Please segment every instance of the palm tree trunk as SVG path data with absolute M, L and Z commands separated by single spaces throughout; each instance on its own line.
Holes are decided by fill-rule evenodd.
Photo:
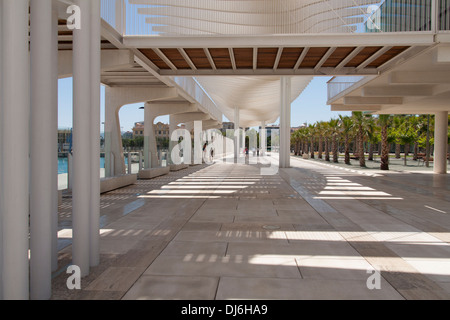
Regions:
M 328 162 L 330 161 L 329 152 L 329 146 L 328 148 L 329 142 L 329 138 L 327 137 L 325 137 L 325 161 L 329 161 Z
M 365 162 L 364 147 L 363 130 L 363 129 L 360 125 L 359 132 L 359 155 L 360 167 L 365 167 Z
M 322 136 L 319 136 L 318 145 L 319 143 L 318 148 L 318 158 L 321 159 L 322 159 L 322 151 L 323 145 Z
M 381 159 L 380 170 L 389 170 L 389 148 L 387 127 L 386 125 L 381 127 Z
M 337 134 L 333 134 L 332 146 L 333 154 L 333 162 L 336 163 L 338 162 L 338 147 L 337 138 Z
M 310 149 L 311 153 L 311 159 L 312 159 L 316 158 L 314 156 L 314 141 L 312 137 L 311 139 L 311 151 Z
M 345 164 L 350 165 L 350 153 L 349 138 L 347 134 L 345 137 Z
M 369 148 L 369 154 L 368 159 L 369 161 L 373 161 L 374 146 L 373 143 L 370 143 Z
M 400 152 L 401 154 L 401 145 L 398 143 L 396 143 L 395 146 L 395 157 L 396 159 L 400 159 L 401 157 Z
M 413 160 L 415 160 L 415 162 L 418 158 L 418 142 L 416 142 L 418 141 L 414 142 L 414 151 Z

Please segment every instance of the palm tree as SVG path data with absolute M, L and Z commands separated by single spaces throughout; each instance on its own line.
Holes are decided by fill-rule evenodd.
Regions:
M 354 125 L 351 117 L 339 115 L 340 121 L 341 132 L 344 138 L 345 148 L 345 155 L 344 160 L 345 164 L 350 165 L 350 141 L 351 135 L 353 131 Z
M 369 161 L 373 161 L 373 159 L 374 145 L 378 144 L 379 141 L 378 128 L 376 125 L 374 118 L 371 116 L 366 117 L 367 123 L 367 131 L 369 146 L 369 154 L 368 159 Z
M 314 124 L 310 124 L 308 127 L 308 130 L 310 139 L 311 147 L 310 151 L 311 155 L 311 159 L 313 159 L 315 158 L 314 153 L 314 145 L 315 139 L 316 129 Z
M 381 159 L 380 170 L 389 170 L 389 151 L 388 132 L 388 128 L 391 122 L 391 116 L 389 115 L 379 115 L 378 120 L 378 125 L 381 126 Z
M 426 116 L 422 115 L 418 115 L 420 116 L 414 116 L 410 118 L 410 122 L 413 129 L 414 135 L 415 136 L 414 141 L 414 148 L 413 159 L 415 162 L 418 158 L 418 156 L 419 142 L 420 138 L 426 134 Z
M 406 167 L 407 163 L 407 157 L 409 148 L 411 143 L 413 143 L 415 139 L 414 130 L 411 125 L 413 121 L 410 121 L 411 117 L 405 117 L 403 121 L 402 126 L 399 128 L 398 139 L 399 142 L 404 145 L 404 164 Z
M 301 153 L 302 155 L 306 153 L 307 155 L 308 151 L 308 128 L 306 127 L 302 127 L 304 128 L 300 128 L 299 131 L 301 142 Z
M 401 150 L 401 143 L 399 138 L 401 135 L 401 128 L 405 120 L 404 116 L 402 115 L 397 115 L 393 117 L 392 125 L 392 129 L 395 136 L 396 137 L 395 142 L 395 157 L 396 159 L 400 159 L 401 155 L 400 156 Z
M 358 130 L 358 141 L 359 147 L 358 145 L 359 157 L 360 165 L 361 167 L 365 167 L 364 143 L 364 137 L 367 130 L 366 129 L 366 118 L 363 114 L 362 112 L 358 111 L 357 112 L 353 112 L 353 119 Z
M 322 121 L 318 122 L 317 121 L 315 125 L 316 127 L 316 132 L 318 139 L 318 158 L 321 159 L 323 158 L 323 145 L 324 127 L 324 122 Z
M 300 137 L 299 130 L 295 130 L 291 135 L 291 145 L 295 146 L 294 147 L 294 155 L 297 156 L 299 155 L 299 151 Z
M 322 128 L 324 137 L 324 147 L 325 157 L 325 161 L 329 162 L 330 161 L 329 152 L 329 131 L 330 129 L 329 122 L 325 122 L 322 124 Z
M 338 145 L 339 125 L 339 120 L 337 119 L 333 119 L 329 121 L 329 133 L 331 134 L 332 140 L 332 148 L 333 158 L 333 162 L 336 163 L 338 162 Z

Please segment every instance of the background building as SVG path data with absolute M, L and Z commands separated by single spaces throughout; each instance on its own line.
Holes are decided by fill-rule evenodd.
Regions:
M 135 125 L 132 130 L 133 134 L 133 138 L 137 137 L 138 136 L 143 136 L 144 134 L 144 123 L 143 121 L 141 122 L 136 122 Z
M 71 147 L 72 130 L 70 129 L 58 129 L 58 152 L 69 152 Z

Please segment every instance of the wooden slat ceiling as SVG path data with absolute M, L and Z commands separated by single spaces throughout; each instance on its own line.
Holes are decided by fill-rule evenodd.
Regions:
M 375 73 L 376 69 L 384 65 L 407 50 L 411 46 L 395 46 L 383 50 L 387 52 L 382 53 L 383 46 L 368 46 L 364 47 L 339 47 L 335 48 L 325 47 L 291 47 L 281 48 L 277 47 L 247 48 L 201 48 L 139 49 L 158 69 L 161 74 L 181 74 L 188 75 L 192 70 L 192 75 L 199 74 L 213 74 L 216 70 L 218 75 L 239 73 L 243 71 L 256 71 L 262 74 L 266 70 L 278 72 L 294 72 L 299 71 L 306 75 L 310 69 L 312 74 L 319 74 L 326 69 L 326 74 L 333 74 L 333 69 L 339 66 L 339 73 L 354 74 Z M 357 68 L 365 63 L 364 68 Z M 344 62 L 347 57 L 348 62 Z M 349 56 L 353 53 L 353 57 Z
M 59 50 L 72 50 L 73 42 L 73 31 L 66 28 L 67 24 L 67 20 L 59 19 L 58 22 L 58 44 Z M 109 41 L 103 38 L 102 37 L 101 44 L 101 48 L 104 49 L 116 49 Z

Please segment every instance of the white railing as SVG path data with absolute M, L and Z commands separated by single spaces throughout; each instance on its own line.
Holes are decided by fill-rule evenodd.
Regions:
M 365 25 L 366 29 L 365 32 L 400 32 L 421 31 L 444 32 L 450 30 L 450 0 L 385 0 L 377 9 L 373 11 Z
M 439 30 L 442 31 L 450 31 L 450 0 L 440 0 L 439 7 L 439 18 L 438 16 L 439 22 Z
M 330 80 L 327 84 L 327 88 L 328 100 L 330 100 L 351 87 L 357 83 L 365 78 L 364 76 L 343 76 L 341 77 L 335 77 Z
M 101 18 L 111 25 L 115 30 L 121 34 L 125 34 L 123 26 L 124 25 L 125 17 L 124 13 L 125 11 L 125 0 L 101 0 Z
M 193 77 L 172 77 L 171 79 L 183 90 L 189 95 L 193 98 L 199 103 L 200 107 L 204 109 L 203 111 L 210 114 L 214 118 L 220 122 L 222 122 L 222 118 L 223 114 L 210 97 L 206 93 Z

